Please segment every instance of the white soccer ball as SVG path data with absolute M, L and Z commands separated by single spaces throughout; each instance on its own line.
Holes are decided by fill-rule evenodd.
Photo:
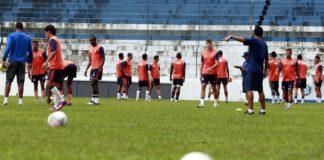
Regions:
M 66 125 L 68 119 L 65 113 L 61 111 L 57 111 L 55 112 L 50 114 L 47 121 L 49 126 L 52 127 L 58 127 Z
M 188 153 L 181 158 L 180 160 L 212 160 L 212 158 L 208 155 L 204 153 L 200 152 L 191 152 L 189 153 Z

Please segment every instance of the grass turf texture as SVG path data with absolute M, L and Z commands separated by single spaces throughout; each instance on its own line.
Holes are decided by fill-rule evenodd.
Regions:
M 74 98 L 73 106 L 62 109 L 69 117 L 67 126 L 59 128 L 50 128 L 47 124 L 47 117 L 52 112 L 47 110 L 50 106 L 43 104 L 35 104 L 32 97 L 25 98 L 23 108 L 17 105 L 17 98 L 10 97 L 8 106 L 0 106 L 0 160 L 45 159 L 67 159 L 71 160 L 90 159 L 97 160 L 101 159 L 142 160 L 179 160 L 185 153 L 193 151 L 201 151 L 209 154 L 215 159 L 324 159 L 324 124 L 324 105 L 309 104 L 293 106 L 293 110 L 285 110 L 282 105 L 268 105 L 267 115 L 263 116 L 256 114 L 251 116 L 243 115 L 245 108 L 242 103 L 220 103 L 220 107 L 216 109 L 212 108 L 212 102 L 206 102 L 206 108 L 200 109 L 196 108 L 198 101 L 181 101 L 177 103 L 165 100 L 161 101 L 155 100 L 149 102 L 130 100 L 101 99 L 101 105 L 97 106 L 86 105 L 88 99 Z M 235 111 L 239 107 L 243 108 L 243 111 Z M 255 105 L 256 111 L 259 111 L 259 105 Z

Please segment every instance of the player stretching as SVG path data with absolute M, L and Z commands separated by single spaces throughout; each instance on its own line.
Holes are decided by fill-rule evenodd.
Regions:
M 63 80 L 66 76 L 67 78 L 66 84 L 67 88 L 67 105 L 70 106 L 72 105 L 72 98 L 73 94 L 72 87 L 73 80 L 76 76 L 77 72 L 77 67 L 74 62 L 66 60 L 63 61 L 64 72 L 64 76 Z M 64 85 L 62 84 L 61 84 L 62 86 Z
M 146 87 L 145 101 L 150 101 L 151 99 L 151 92 L 150 94 L 151 86 L 151 79 L 152 81 L 151 74 L 151 68 L 149 64 L 147 62 L 147 54 L 143 54 L 142 57 L 142 61 L 139 62 L 137 68 L 139 81 L 138 84 L 138 89 L 136 95 L 136 100 L 138 100 L 140 96 L 140 94 L 142 87 Z
M 316 98 L 316 103 L 321 103 L 322 93 L 321 95 L 321 90 L 323 75 L 322 76 L 323 68 L 323 67 L 321 63 L 320 56 L 318 55 L 316 55 L 314 59 L 315 69 L 314 79 L 315 89 L 317 100 Z
M 52 25 L 48 25 L 44 30 L 47 38 L 48 40 L 47 49 L 48 57 L 46 61 L 44 62 L 43 67 L 45 70 L 48 66 L 49 68 L 48 77 L 46 85 L 47 92 L 49 90 L 53 93 L 54 97 L 53 99 L 54 105 L 50 110 L 60 110 L 66 103 L 64 100 L 63 96 L 61 96 L 60 92 L 58 89 L 60 86 L 63 74 L 64 74 L 63 69 L 63 62 L 62 55 L 61 44 L 59 40 L 56 35 L 56 30 L 54 26 Z
M 302 100 L 301 98 L 301 104 L 304 104 L 305 90 L 307 82 L 306 78 L 307 74 L 307 67 L 306 63 L 302 60 L 302 56 L 300 53 L 297 57 L 297 62 L 299 67 L 299 71 L 300 79 L 296 79 L 295 83 L 294 92 L 294 103 L 297 104 L 298 100 L 297 101 L 298 93 L 298 88 L 300 88 Z
M 95 105 L 99 105 L 99 90 L 98 85 L 99 79 L 100 81 L 102 77 L 103 67 L 105 60 L 104 50 L 102 46 L 98 44 L 95 36 L 91 37 L 90 40 L 89 39 L 91 46 L 89 50 L 89 62 L 86 68 L 84 75 L 87 77 L 87 72 L 89 67 L 91 66 L 90 77 L 92 88 L 92 99 L 86 104 Z
M 270 59 L 268 60 L 269 66 L 269 73 L 268 75 L 269 79 L 269 83 L 271 91 L 272 99 L 272 104 L 279 103 L 280 103 L 279 83 L 279 75 L 277 71 L 280 61 L 280 60 L 276 58 L 277 56 L 276 52 L 272 51 L 270 55 Z M 276 99 L 277 97 L 277 101 Z
M 123 79 L 123 85 L 122 90 L 123 94 L 122 98 L 124 99 L 128 99 L 128 94 L 129 88 L 132 83 L 132 62 L 131 62 L 133 57 L 132 53 L 128 53 L 127 56 L 127 60 L 122 63 L 122 67 L 124 75 L 125 75 Z
M 241 42 L 245 45 L 249 45 L 249 49 L 248 60 L 247 59 L 248 65 L 246 71 L 245 81 L 246 85 L 248 102 L 249 107 L 245 114 L 249 115 L 254 114 L 253 107 L 253 91 L 257 91 L 259 94 L 259 98 L 261 106 L 261 110 L 259 113 L 260 115 L 264 115 L 266 114 L 265 105 L 265 98 L 263 90 L 263 78 L 267 76 L 268 66 L 268 48 L 266 42 L 262 39 L 263 31 L 262 27 L 256 25 L 253 34 L 254 35 L 250 38 L 246 38 L 236 37 L 231 35 L 227 37 L 223 40 L 228 41 L 231 39 Z
M 228 94 L 227 85 L 230 80 L 229 73 L 228 63 L 226 59 L 223 57 L 223 53 L 220 49 L 220 51 L 218 51 L 219 57 L 219 62 L 217 70 L 218 70 L 217 77 L 216 85 L 217 89 L 217 97 L 219 98 L 220 93 L 221 83 L 223 84 L 225 98 L 225 102 L 228 103 Z
M 116 68 L 117 82 L 117 99 L 121 99 L 121 95 L 123 83 L 124 73 L 123 74 L 122 64 L 124 61 L 124 55 L 123 53 L 119 53 L 119 59 L 116 64 Z
M 185 61 L 182 60 L 182 56 L 180 52 L 179 51 L 176 55 L 176 59 L 172 61 L 171 65 L 170 76 L 170 80 L 172 80 L 171 100 L 172 101 L 178 102 L 180 93 L 181 85 L 182 87 L 185 80 L 185 71 L 186 65 Z M 174 97 L 175 95 L 175 99 Z
M 160 64 L 158 63 L 159 61 L 159 57 L 160 56 L 156 55 L 154 56 L 154 60 L 151 65 L 151 72 L 153 80 L 151 90 L 150 92 L 152 93 L 153 85 L 156 86 L 157 96 L 158 94 L 158 99 L 162 99 L 161 95 L 160 84 Z
M 285 104 L 286 109 L 291 109 L 293 100 L 293 91 L 294 83 L 296 79 L 296 76 L 299 80 L 298 65 L 298 64 L 296 60 L 292 59 L 292 56 L 291 58 L 292 53 L 291 49 L 287 49 L 286 52 L 286 58 L 281 60 L 280 64 L 279 65 L 277 73 L 279 74 L 279 71 L 282 71 L 283 73 L 282 88 L 283 92 L 283 96 L 286 103 Z
M 220 55 L 216 54 L 216 50 L 213 48 L 213 44 L 212 40 L 208 39 L 207 41 L 206 39 L 206 45 L 207 49 L 204 50 L 201 59 L 201 65 L 200 70 L 201 76 L 200 74 L 201 84 L 201 97 L 200 104 L 196 107 L 200 108 L 204 107 L 204 103 L 206 87 L 209 82 L 212 87 L 212 88 L 214 96 L 214 107 L 217 107 L 218 105 L 217 98 L 218 100 L 216 86 L 217 76 L 218 70 L 217 72 L 216 68 L 218 64 L 219 56 Z
M 36 104 L 38 101 L 38 81 L 40 81 L 41 91 L 42 99 L 42 103 L 44 102 L 45 96 L 45 91 L 44 86 L 46 78 L 45 74 L 45 70 L 42 66 L 44 62 L 45 62 L 47 58 L 46 56 L 46 52 L 43 52 L 45 51 L 38 48 L 39 44 L 39 42 L 35 40 L 33 42 L 33 60 L 31 68 L 31 77 L 29 77 L 33 83 L 34 85 L 34 94 Z

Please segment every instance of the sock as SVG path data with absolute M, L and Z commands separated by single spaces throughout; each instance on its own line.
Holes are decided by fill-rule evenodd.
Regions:
M 117 92 L 117 99 L 121 99 L 121 93 L 119 92 Z
M 204 106 L 204 98 L 201 98 L 200 103 L 200 105 Z
M 59 101 L 64 101 L 64 99 L 61 95 L 59 91 L 56 87 L 53 87 L 51 90 L 51 92 L 55 95 L 53 96 L 57 96 L 59 99 Z
M 22 98 L 19 98 L 18 103 L 19 104 L 23 104 L 23 102 Z
M 67 99 L 68 103 L 72 103 L 72 94 L 68 94 Z
M 126 93 L 123 93 L 122 96 L 123 99 L 127 99 L 127 97 Z
M 263 113 L 267 111 L 265 109 L 261 109 L 261 113 Z
M 145 99 L 149 99 L 149 91 L 147 89 L 145 93 L 147 93 L 145 95 Z
M 4 97 L 4 103 L 8 103 L 8 97 Z
M 249 113 L 253 113 L 254 112 L 253 109 L 248 109 L 248 111 Z
M 58 99 L 55 94 L 52 100 L 54 102 L 54 106 L 52 107 L 57 108 L 58 104 Z
M 136 95 L 136 100 L 138 100 L 140 95 L 140 90 L 137 90 Z
M 215 103 L 217 106 L 218 102 L 218 101 L 215 97 L 214 101 L 214 105 Z
M 277 103 L 280 103 L 280 96 L 277 96 Z
M 162 99 L 161 94 L 160 96 L 159 94 L 158 99 Z
M 304 101 L 304 97 L 302 97 L 301 102 L 303 105 Z
M 91 101 L 94 102 L 94 95 L 92 93 L 92 96 Z
M 275 103 L 275 96 L 272 96 L 272 103 Z
M 319 97 L 318 96 L 316 102 L 319 103 L 321 103 L 321 98 Z

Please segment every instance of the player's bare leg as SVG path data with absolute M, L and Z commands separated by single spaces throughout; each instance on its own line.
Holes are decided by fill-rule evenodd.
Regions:
M 200 108 L 204 107 L 204 105 L 205 93 L 207 84 L 205 83 L 201 83 L 201 95 L 200 104 L 196 107 Z M 214 95 L 217 94 L 217 92 L 216 94 L 214 89 L 213 88 Z

